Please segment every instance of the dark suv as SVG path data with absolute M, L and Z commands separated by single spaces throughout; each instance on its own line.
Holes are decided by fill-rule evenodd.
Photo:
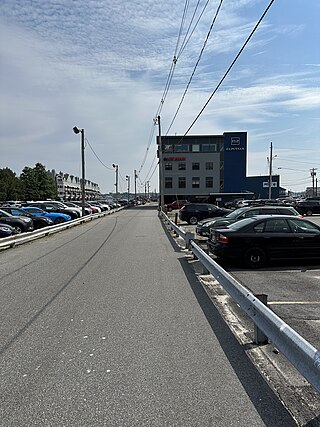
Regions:
M 222 208 L 212 204 L 200 203 L 191 203 L 182 207 L 179 212 L 179 217 L 181 221 L 185 221 L 192 225 L 196 225 L 200 220 L 207 218 L 219 217 L 223 216 L 227 214 L 232 211 L 230 209 Z
M 308 199 L 306 200 L 302 200 L 299 202 L 294 206 L 297 211 L 303 215 L 307 215 L 308 216 L 314 214 L 320 214 L 320 200 L 315 200 Z

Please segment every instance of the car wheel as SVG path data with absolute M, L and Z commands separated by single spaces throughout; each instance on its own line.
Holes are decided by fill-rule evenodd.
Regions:
M 198 223 L 198 219 L 197 216 L 193 216 L 189 217 L 188 223 L 191 225 L 196 225 Z
M 244 255 L 244 261 L 247 266 L 251 268 L 260 268 L 266 265 L 267 261 L 267 256 L 264 250 L 258 247 L 254 247 L 247 250 Z
M 311 216 L 313 213 L 314 212 L 310 209 L 309 208 L 306 212 L 307 217 L 308 216 Z
M 21 226 L 18 224 L 16 224 L 12 226 L 14 227 L 14 228 L 18 234 L 22 233 L 22 231 L 23 231 Z
M 65 222 L 65 219 L 61 217 L 59 217 L 54 220 L 54 224 L 59 224 Z

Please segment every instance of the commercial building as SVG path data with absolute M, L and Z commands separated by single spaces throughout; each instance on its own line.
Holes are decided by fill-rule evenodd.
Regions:
M 224 201 L 234 198 L 268 198 L 269 186 L 269 177 L 264 176 L 254 177 L 247 177 L 247 132 L 226 132 L 221 135 L 162 136 L 158 154 L 160 158 L 160 177 L 164 198 L 164 204 L 177 199 L 186 199 L 192 201 L 207 201 L 211 202 Z M 272 198 L 279 197 L 279 175 L 272 176 Z M 160 137 L 157 141 L 159 146 Z
M 58 198 L 62 200 L 81 200 L 81 178 L 61 171 L 58 174 L 55 170 L 47 171 L 47 173 L 55 180 L 58 194 Z M 100 190 L 99 185 L 88 180 L 85 180 L 85 196 L 86 200 L 93 200 L 100 196 Z

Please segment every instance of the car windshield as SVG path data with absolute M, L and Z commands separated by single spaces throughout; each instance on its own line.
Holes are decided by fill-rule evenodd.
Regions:
M 235 210 L 234 211 L 229 213 L 225 216 L 226 218 L 235 219 L 243 212 L 247 211 L 247 209 L 245 206 L 244 208 L 240 208 Z

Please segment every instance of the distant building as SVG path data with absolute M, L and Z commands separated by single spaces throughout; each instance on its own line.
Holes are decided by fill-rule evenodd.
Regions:
M 268 198 L 269 188 L 269 177 L 262 176 L 252 177 L 247 177 L 247 132 L 226 132 L 221 135 L 209 135 L 161 136 L 161 148 L 157 154 L 161 156 L 160 163 L 162 175 L 164 202 L 168 203 L 175 199 L 186 199 L 192 201 L 207 201 L 214 202 L 218 199 L 224 201 L 233 198 Z M 272 198 L 279 198 L 280 186 L 280 175 L 272 175 Z M 159 143 L 159 136 L 156 141 Z
M 55 180 L 58 194 L 58 198 L 62 200 L 81 200 L 81 178 L 65 173 L 61 171 L 58 173 L 54 170 L 46 172 Z M 100 196 L 100 190 L 99 185 L 88 180 L 85 180 L 85 195 L 87 200 L 93 200 Z

